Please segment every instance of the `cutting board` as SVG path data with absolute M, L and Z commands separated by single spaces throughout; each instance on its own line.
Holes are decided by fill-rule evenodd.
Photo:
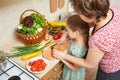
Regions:
M 50 0 L 50 12 L 53 13 L 57 10 L 58 7 L 60 9 L 64 7 L 65 1 L 66 0 Z
M 57 3 L 59 2 L 56 0 L 50 0 L 50 12 L 52 13 L 56 11 L 58 6 Z
M 58 8 L 60 8 L 60 9 L 64 7 L 65 1 L 66 0 L 58 0 Z
M 54 58 L 52 55 L 52 51 L 50 45 L 49 48 L 48 48 L 44 51 L 42 55 L 43 57 L 48 59 L 49 60 L 53 60 Z M 54 48 L 55 49 L 63 52 L 67 49 L 69 45 L 67 44 L 62 44 L 58 45 L 55 45 Z

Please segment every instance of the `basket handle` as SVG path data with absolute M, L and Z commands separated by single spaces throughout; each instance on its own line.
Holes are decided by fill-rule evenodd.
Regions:
M 32 9 L 28 9 L 24 11 L 20 16 L 20 23 L 22 20 L 23 16 L 26 12 L 31 11 L 36 13 L 40 15 L 43 20 L 44 24 L 44 31 L 45 33 L 47 28 L 46 19 L 42 16 L 44 15 L 42 15 L 37 11 Z
M 32 9 L 28 9 L 24 11 L 20 16 L 20 22 L 21 22 L 24 14 L 29 11 L 34 12 L 40 15 L 44 21 L 43 15 L 42 15 L 37 11 Z

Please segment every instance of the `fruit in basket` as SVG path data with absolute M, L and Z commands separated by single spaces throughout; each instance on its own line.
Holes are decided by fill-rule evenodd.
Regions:
M 39 14 L 34 13 L 30 14 L 29 16 L 27 16 L 24 18 L 23 19 L 18 26 L 17 29 L 18 32 L 24 34 L 35 34 L 43 30 L 44 26 L 44 22 L 42 18 L 40 17 L 42 16 L 37 15 Z

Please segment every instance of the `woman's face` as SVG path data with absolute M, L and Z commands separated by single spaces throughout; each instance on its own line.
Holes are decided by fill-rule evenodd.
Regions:
M 89 24 L 96 23 L 96 18 L 95 17 L 91 18 L 87 18 L 87 17 L 83 15 L 79 15 L 82 20 Z

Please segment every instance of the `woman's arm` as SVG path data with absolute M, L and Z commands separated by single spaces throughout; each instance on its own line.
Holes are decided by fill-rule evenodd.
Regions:
M 61 60 L 65 60 L 78 65 L 78 66 L 86 68 L 92 68 L 96 66 L 97 64 L 98 66 L 98 64 L 104 55 L 104 52 L 97 47 L 92 47 L 94 48 L 89 48 L 88 53 L 86 59 L 80 58 L 78 58 L 74 56 L 72 56 L 68 54 L 64 54 L 59 51 L 55 50 L 53 51 L 53 55 L 56 59 L 57 58 Z
M 75 71 L 77 71 L 79 67 L 79 66 L 72 63 L 68 61 L 64 60 L 62 60 L 63 63 L 72 70 Z

